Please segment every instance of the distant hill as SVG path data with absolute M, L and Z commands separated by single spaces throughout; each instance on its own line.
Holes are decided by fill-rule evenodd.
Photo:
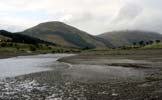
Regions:
M 52 43 L 42 40 L 36 38 L 21 34 L 16 33 L 12 33 L 4 30 L 0 30 L 0 40 L 3 41 L 8 41 L 18 43 L 34 44 L 50 44 L 54 45 L 56 44 Z
M 162 40 L 162 35 L 159 33 L 153 32 L 141 31 L 135 30 L 137 31 L 117 31 L 104 33 L 100 35 L 97 36 L 106 40 L 110 41 L 110 43 L 114 45 L 116 47 L 118 47 L 126 45 L 130 45 L 134 43 L 134 42 L 139 43 L 141 41 L 147 42 L 149 41 Z
M 65 24 L 61 22 L 53 21 L 55 22 L 50 22 L 42 23 L 38 25 L 28 29 L 20 33 L 20 34 L 24 34 L 30 36 L 43 40 L 54 43 L 64 46 L 71 47 L 86 48 L 84 47 L 93 48 L 100 47 L 98 48 L 108 47 L 112 47 L 112 45 L 107 41 L 98 37 L 93 36 L 76 28 Z

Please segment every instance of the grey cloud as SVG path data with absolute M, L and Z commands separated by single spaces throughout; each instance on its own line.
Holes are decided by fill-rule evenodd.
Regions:
M 142 30 L 155 31 L 161 33 L 162 33 L 162 27 L 161 29 L 162 25 L 162 16 L 160 13 L 158 16 L 153 14 L 152 15 L 148 14 L 144 14 L 144 15 L 138 18 L 138 19 L 131 28 L 132 29 L 138 29 Z
M 0 30 L 5 30 L 3 29 L 14 32 L 18 32 L 24 30 L 25 30 L 25 28 L 21 26 L 9 25 L 0 24 Z
M 142 13 L 142 9 L 139 5 L 131 3 L 127 3 L 129 4 L 124 5 L 119 11 L 117 16 L 114 20 L 113 22 L 117 23 L 124 20 L 129 20 L 129 21 L 133 20 Z
M 65 23 L 67 23 L 71 25 L 73 25 L 79 28 L 92 34 L 100 33 L 104 31 L 107 31 L 107 27 L 108 23 L 111 19 L 111 16 L 108 15 L 106 16 L 101 15 L 92 13 L 90 12 L 85 11 L 85 12 L 77 14 L 74 14 L 71 19 L 65 21 Z
M 2 28 L 15 31 L 15 29 L 21 30 L 23 29 L 21 27 L 17 28 L 17 26 L 22 26 L 23 28 L 27 28 L 42 22 L 48 21 L 59 20 L 76 27 L 89 33 L 95 34 L 99 34 L 108 31 L 118 30 L 133 29 L 147 30 L 154 31 L 162 32 L 162 14 L 161 10 L 162 8 L 161 3 L 162 5 L 162 0 L 67 0 L 35 0 L 31 1 L 27 0 L 1 0 L 0 4 L 0 8 L 1 14 L 0 15 L 1 19 L 0 20 L 4 27 L 0 26 L 1 30 Z M 34 16 L 38 16 L 38 18 L 33 18 Z M 31 12 L 35 12 L 33 16 Z M 13 13 L 17 13 L 18 14 L 13 15 Z M 26 12 L 24 13 L 19 13 L 21 12 Z M 44 12 L 47 14 L 42 14 Z
M 92 20 L 94 20 L 94 15 L 92 13 L 88 12 L 85 12 L 77 14 L 72 14 L 72 18 L 68 20 L 65 20 L 65 22 L 76 23 L 84 22 Z

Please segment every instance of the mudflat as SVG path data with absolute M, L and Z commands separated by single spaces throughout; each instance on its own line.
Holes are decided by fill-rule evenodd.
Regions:
M 41 72 L 25 75 L 18 76 L 14 78 L 9 78 L 1 81 L 0 86 L 0 99 L 7 100 L 11 99 L 15 100 L 20 99 L 24 100 L 27 99 L 33 100 L 37 99 L 42 100 L 161 100 L 162 98 L 162 49 L 140 49 L 138 50 L 95 50 L 84 52 L 80 54 L 62 58 L 57 61 L 57 65 L 56 63 L 51 66 L 53 70 Z

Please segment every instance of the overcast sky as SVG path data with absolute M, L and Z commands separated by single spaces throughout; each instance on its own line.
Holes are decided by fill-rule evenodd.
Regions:
M 137 30 L 135 29 L 143 30 L 161 32 L 162 34 L 162 0 L 0 0 L 0 29 L 6 29 L 10 31 L 21 31 L 25 29 L 46 21 L 61 21 L 78 28 L 87 32 L 94 35 L 109 31 L 120 30 Z

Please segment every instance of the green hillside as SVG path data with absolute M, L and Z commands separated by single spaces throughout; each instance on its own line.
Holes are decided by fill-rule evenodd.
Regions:
M 17 54 L 15 55 L 19 54 L 24 53 L 22 54 L 31 53 L 69 53 L 74 52 L 72 53 L 79 52 L 80 52 L 80 50 L 75 48 L 63 47 L 50 42 L 45 41 L 40 39 L 25 35 L 17 33 L 11 33 L 4 30 L 0 30 L 0 52 L 1 56 L 3 54 Z
M 151 41 L 162 40 L 162 35 L 159 33 L 154 32 L 140 31 L 116 31 L 112 32 L 108 32 L 97 36 L 104 39 L 110 41 L 110 43 L 114 45 L 116 47 L 124 46 L 127 45 L 131 45 L 135 43 L 137 43 L 137 44 L 141 41 L 146 42 L 144 43 Z
M 61 22 L 45 22 L 47 23 L 42 23 L 38 25 L 28 29 L 20 33 L 23 34 L 28 35 L 34 37 L 39 38 L 39 39 L 54 43 L 64 46 L 71 47 L 86 48 L 84 47 L 93 48 L 104 48 L 108 46 L 108 47 L 112 47 L 112 45 L 111 44 L 107 42 L 107 44 L 103 43 L 103 40 L 97 37 L 95 37 L 74 27 L 67 25 Z
M 7 42 L 21 43 L 28 44 L 45 44 L 56 45 L 54 43 L 46 42 L 48 41 L 40 40 L 40 39 L 25 35 L 21 34 L 8 32 L 4 30 L 0 30 L 0 39 L 2 43 L 2 41 Z

